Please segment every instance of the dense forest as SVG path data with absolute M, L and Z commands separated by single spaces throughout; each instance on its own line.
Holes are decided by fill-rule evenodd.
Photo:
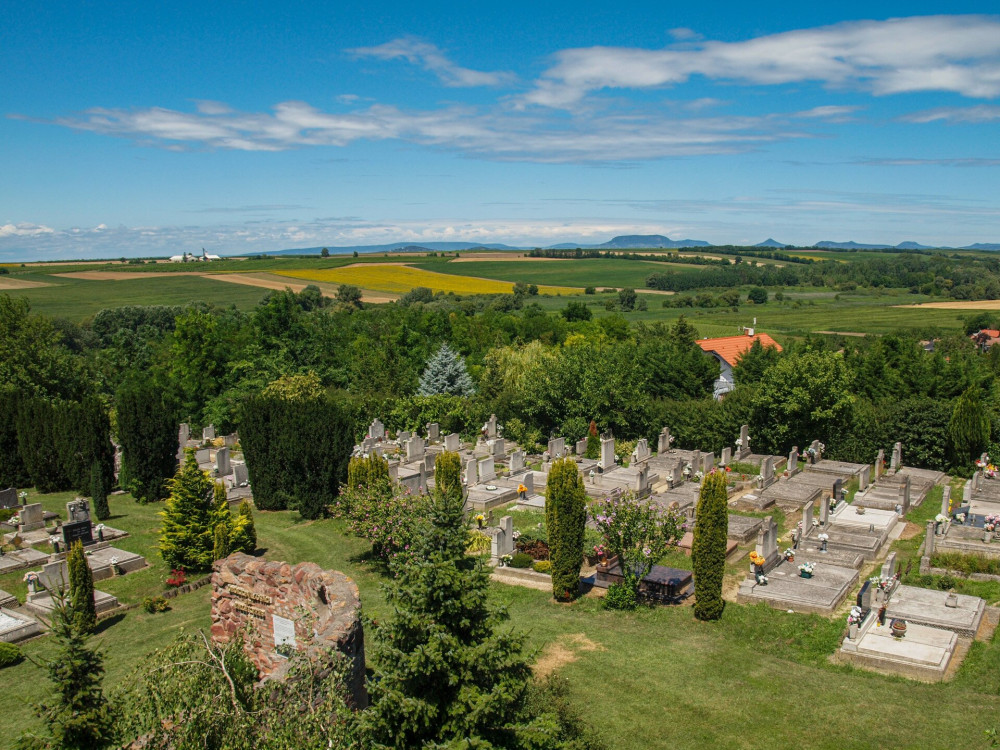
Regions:
M 547 312 L 533 302 L 532 290 L 520 284 L 514 295 L 464 298 L 415 290 L 394 303 L 364 307 L 355 295 L 331 301 L 314 288 L 270 292 L 252 312 L 198 303 L 182 307 L 134 306 L 103 310 L 83 325 L 35 315 L 24 300 L 0 295 L 0 448 L 5 456 L 0 483 L 85 489 L 95 460 L 105 474 L 111 456 L 99 436 L 116 434 L 117 403 L 134 393 L 136 380 L 155 390 L 174 422 L 188 420 L 195 428 L 212 422 L 222 434 L 252 419 L 253 400 L 286 376 L 307 376 L 357 439 L 370 419 L 380 417 L 392 430 L 415 429 L 436 420 L 444 431 L 474 435 L 491 413 L 496 413 L 510 438 L 530 448 L 556 434 L 575 441 L 586 436 L 591 421 L 622 439 L 651 438 L 667 424 L 681 445 L 717 452 L 734 441 L 742 423 L 750 424 L 755 450 L 782 454 L 820 438 L 832 458 L 870 462 L 878 451 L 902 440 L 908 464 L 965 472 L 976 455 L 998 441 L 1000 351 L 983 354 L 965 334 L 938 339 L 932 352 L 907 334 L 837 340 L 818 336 L 785 342 L 784 352 L 754 347 L 735 368 L 737 388 L 720 403 L 710 398 L 718 367 L 695 343 L 698 333 L 683 317 L 673 324 L 633 322 L 618 314 L 592 320 L 571 300 L 561 313 Z M 823 274 L 826 283 L 934 284 L 955 289 L 967 285 L 995 284 L 992 272 L 957 274 L 941 280 L 951 260 L 945 256 L 895 255 L 882 261 L 797 266 L 796 273 Z M 436 392 L 421 375 L 445 343 L 471 378 L 460 394 Z M 791 274 L 791 269 L 741 264 L 694 272 L 701 277 L 739 275 L 742 283 L 766 283 L 766 274 Z M 972 407 L 988 430 L 971 439 L 962 421 Z M 99 439 L 82 439 L 81 429 L 96 433 Z M 989 321 L 980 315 L 967 328 Z

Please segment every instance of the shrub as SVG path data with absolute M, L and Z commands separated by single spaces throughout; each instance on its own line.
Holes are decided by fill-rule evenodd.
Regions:
M 142 606 L 145 611 L 151 614 L 166 611 L 168 608 L 167 600 L 162 596 L 153 596 L 143 598 Z
M 479 555 L 491 552 L 492 541 L 490 536 L 483 532 L 475 529 L 469 531 L 469 539 L 466 549 L 466 553 Z
M 597 293 L 595 287 L 590 286 L 585 288 L 585 294 L 589 295 L 593 295 Z
M 531 556 L 525 553 L 519 552 L 514 554 L 510 566 L 514 568 L 529 568 L 533 563 Z
M 606 609 L 625 611 L 630 611 L 636 609 L 638 605 L 636 590 L 625 582 L 617 582 L 610 585 L 604 598 L 603 605 Z
M 4 642 L 0 642 L 0 668 L 10 666 L 20 662 L 23 656 L 19 648 L 13 644 Z
M 548 560 L 537 560 L 532 563 L 532 569 L 537 572 L 551 575 L 553 567 L 552 561 Z
M 173 587 L 179 587 L 185 585 L 187 581 L 186 577 L 186 573 L 183 568 L 171 569 L 171 575 L 166 580 L 167 584 Z

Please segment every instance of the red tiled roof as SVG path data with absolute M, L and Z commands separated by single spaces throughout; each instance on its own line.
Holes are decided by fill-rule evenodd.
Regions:
M 740 356 L 752 347 L 754 341 L 759 340 L 764 347 L 774 346 L 778 351 L 782 351 L 782 347 L 766 333 L 762 333 L 752 336 L 740 335 L 727 337 L 703 339 L 695 341 L 705 352 L 716 354 L 732 366 L 735 366 Z
M 1000 338 L 1000 330 L 994 329 L 982 329 L 976 334 L 972 334 L 969 338 L 974 338 L 980 333 L 986 334 L 989 338 L 994 339 Z

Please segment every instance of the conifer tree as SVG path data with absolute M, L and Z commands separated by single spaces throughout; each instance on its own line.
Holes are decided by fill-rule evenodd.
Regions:
M 351 458 L 348 467 L 348 479 L 347 484 L 351 489 L 356 489 L 360 486 L 366 486 L 378 481 L 389 481 L 388 461 L 377 454 L 373 453 L 366 457 L 359 456 Z
M 237 514 L 232 520 L 232 529 L 230 537 L 230 550 L 253 554 L 257 545 L 257 536 L 251 506 L 245 498 L 240 504 Z
M 220 523 L 215 527 L 213 547 L 213 556 L 215 560 L 220 560 L 229 556 L 230 552 L 230 535 L 229 530 L 226 524 Z
M 100 462 L 96 459 L 92 465 L 91 474 L 91 493 L 92 505 L 97 519 L 102 522 L 106 520 L 110 517 L 110 513 L 107 488 L 105 484 L 104 472 Z
M 221 524 L 228 529 L 230 518 L 224 489 L 221 484 L 214 485 L 208 474 L 198 467 L 194 450 L 189 448 L 185 452 L 184 464 L 169 482 L 170 495 L 166 501 L 164 510 L 159 514 L 163 520 L 159 545 L 162 557 L 171 567 L 192 571 L 209 569 L 214 559 L 214 536 L 216 527 Z
M 122 450 L 123 471 L 128 480 L 128 490 L 142 503 L 158 501 L 165 496 L 166 483 L 175 471 L 178 437 L 178 427 L 174 408 L 164 399 L 163 390 L 149 380 L 133 380 L 122 385 L 116 395 L 117 431 Z
M 443 394 L 465 396 L 470 396 L 476 391 L 471 378 L 468 374 L 465 364 L 460 355 L 452 350 L 447 343 L 443 343 L 436 353 L 430 358 L 420 379 L 418 394 L 424 396 Z
M 95 630 L 97 621 L 93 577 L 92 572 L 88 563 L 81 542 L 75 542 L 71 547 L 67 556 L 67 563 L 69 579 L 69 610 L 77 628 L 84 633 L 91 633 Z
M 374 631 L 375 678 L 369 683 L 370 707 L 363 717 L 367 748 L 455 747 L 525 747 L 524 737 L 537 731 L 537 721 L 526 708 L 525 698 L 531 671 L 522 653 L 523 638 L 500 629 L 508 614 L 489 605 L 487 570 L 476 559 L 466 555 L 467 527 L 459 479 L 461 466 L 456 453 L 441 453 L 437 460 L 430 524 L 419 539 L 417 559 L 398 569 L 399 577 L 386 594 L 395 614 Z
M 546 492 L 545 516 L 552 567 L 551 572 L 553 596 L 562 601 L 575 599 L 579 592 L 579 575 L 582 564 L 585 526 L 587 513 L 586 496 L 581 475 L 575 461 L 569 457 L 554 462 L 548 476 Z
M 696 596 L 694 615 L 699 620 L 716 620 L 722 616 L 724 605 L 722 594 L 728 525 L 726 474 L 721 471 L 712 471 L 704 478 L 696 510 L 697 522 L 693 533 L 692 558 Z
M 591 420 L 588 431 L 585 457 L 589 459 L 596 459 L 600 457 L 600 440 L 597 428 L 596 422 Z
M 42 720 L 47 731 L 48 737 L 27 735 L 21 737 L 22 746 L 55 750 L 96 750 L 109 746 L 113 738 L 114 723 L 101 688 L 101 682 L 104 671 L 102 654 L 88 645 L 89 631 L 80 627 L 72 607 L 64 599 L 58 601 L 51 623 L 50 636 L 57 646 L 53 658 L 46 665 L 53 690 L 50 696 L 35 707 L 36 714 Z
M 949 424 L 949 431 L 954 461 L 958 467 L 967 468 L 986 450 L 990 434 L 990 420 L 982 404 L 977 388 L 975 386 L 968 388 L 957 400 Z

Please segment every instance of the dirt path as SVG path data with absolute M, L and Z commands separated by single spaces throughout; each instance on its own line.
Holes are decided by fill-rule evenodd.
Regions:
M 0 276 L 0 290 L 8 291 L 9 290 L 14 291 L 31 288 L 51 286 L 51 284 L 44 282 L 25 280 L 4 276 Z

